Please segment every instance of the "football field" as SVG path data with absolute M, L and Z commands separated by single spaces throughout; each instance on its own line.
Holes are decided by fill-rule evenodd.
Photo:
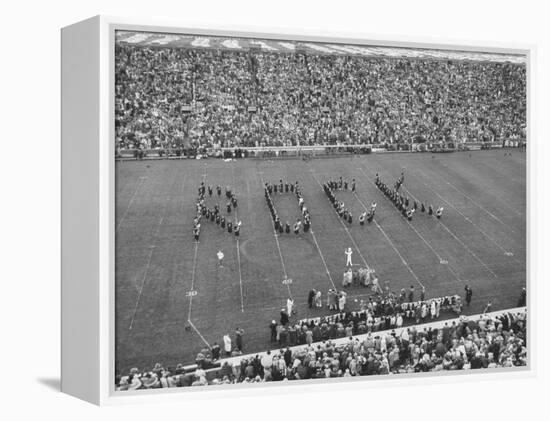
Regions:
M 178 363 L 192 363 L 201 349 L 216 342 L 223 346 L 222 336 L 228 332 L 233 339 L 236 327 L 244 329 L 244 353 L 269 349 L 271 319 L 279 320 L 279 313 L 290 295 L 294 300 L 297 313 L 290 321 L 330 314 L 327 308 L 308 310 L 307 293 L 313 288 L 323 291 L 323 301 L 329 288 L 340 288 L 345 264 L 344 248 L 352 247 L 354 264 L 374 268 L 382 286 L 387 282 L 394 293 L 413 285 L 418 292 L 423 285 L 428 298 L 458 293 L 463 297 L 466 283 L 473 288 L 472 305 L 464 310 L 466 314 L 481 313 L 490 299 L 494 310 L 515 307 L 526 278 L 526 152 L 498 150 L 440 154 L 391 153 L 317 159 L 306 162 L 296 159 L 276 160 L 244 159 L 228 162 L 219 159 L 120 161 L 116 162 L 116 254 L 115 258 L 116 326 L 116 371 L 127 371 L 130 367 L 149 368 L 157 362 L 172 368 Z M 280 181 L 298 182 L 312 218 L 312 232 L 274 235 L 271 218 L 263 193 L 263 183 Z M 240 237 L 235 237 L 212 222 L 202 222 L 200 241 L 196 243 L 192 234 L 198 187 L 202 181 L 211 186 L 231 186 L 238 199 L 238 207 L 229 215 L 242 221 Z M 419 202 L 445 207 L 441 220 L 418 212 L 409 223 L 373 183 L 376 172 L 387 185 L 392 185 L 403 170 L 406 176 L 401 194 Z M 337 191 L 336 196 L 352 211 L 354 219 L 351 225 L 338 217 L 321 188 L 323 182 L 340 177 L 357 180 L 357 192 Z M 292 223 L 301 215 L 296 196 L 274 194 L 273 200 L 281 220 Z M 374 200 L 378 204 L 374 221 L 363 226 L 358 225 L 358 217 Z M 358 307 L 356 299 L 367 298 L 370 290 L 352 286 L 348 291 L 349 308 Z M 224 215 L 227 200 L 223 194 L 219 201 L 215 191 L 212 197 L 206 196 L 207 208 L 219 203 Z M 223 268 L 218 266 L 216 254 L 220 249 L 225 255 Z M 282 283 L 285 277 L 291 278 L 293 283 Z

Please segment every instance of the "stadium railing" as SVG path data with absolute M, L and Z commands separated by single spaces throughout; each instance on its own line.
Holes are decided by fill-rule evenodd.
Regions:
M 473 151 L 490 149 L 513 148 L 521 148 L 526 146 L 525 142 L 517 142 L 508 141 L 504 142 L 479 142 L 453 143 L 408 143 L 386 144 L 354 144 L 320 145 L 278 146 L 205 148 L 201 150 L 191 149 L 166 149 L 162 148 L 146 149 L 121 149 L 116 152 L 115 158 L 124 160 L 141 159 L 179 159 L 214 158 L 258 158 L 262 159 L 285 158 L 316 158 L 346 156 L 357 154 L 411 152 L 442 152 Z

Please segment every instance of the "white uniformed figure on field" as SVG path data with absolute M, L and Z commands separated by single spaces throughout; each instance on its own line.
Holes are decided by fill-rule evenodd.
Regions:
M 352 283 L 353 275 L 352 270 L 350 267 L 348 270 L 344 272 L 343 276 L 343 280 L 342 283 L 343 287 L 347 287 L 351 285 Z
M 227 356 L 231 355 L 232 347 L 232 342 L 230 336 L 227 334 L 223 336 L 224 348 L 224 349 L 226 356 Z
M 218 261 L 220 267 L 223 267 L 223 262 L 224 254 L 220 249 L 217 253 Z
M 346 261 L 346 266 L 352 266 L 352 259 L 351 259 L 353 252 L 351 248 L 352 247 L 345 249 Z
M 290 318 L 291 315 L 292 317 L 293 311 L 294 302 L 292 298 L 288 298 L 287 301 L 287 312 Z

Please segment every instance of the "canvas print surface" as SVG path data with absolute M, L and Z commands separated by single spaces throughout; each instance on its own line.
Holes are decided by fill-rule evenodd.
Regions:
M 446 373 L 469 370 L 520 369 L 527 365 L 526 198 L 526 55 L 343 44 L 339 43 L 117 31 L 115 43 L 115 154 L 116 158 L 115 285 L 115 382 L 116 391 L 326 379 L 345 377 L 411 376 L 417 373 Z

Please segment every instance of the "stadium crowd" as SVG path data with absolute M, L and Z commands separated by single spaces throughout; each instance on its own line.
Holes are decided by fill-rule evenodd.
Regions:
M 327 297 L 327 308 L 338 311 L 338 313 L 325 316 L 299 320 L 295 323 L 290 323 L 290 316 L 287 309 L 282 309 L 279 324 L 274 320 L 270 323 L 271 342 L 281 346 L 292 346 L 306 344 L 310 345 L 314 342 L 352 336 L 396 328 L 400 328 L 408 323 L 424 323 L 439 318 L 442 312 L 451 312 L 458 315 L 462 312 L 462 299 L 457 295 L 434 298 L 426 300 L 414 301 L 410 297 L 412 293 L 403 289 L 399 295 L 391 294 L 387 296 L 378 295 L 372 296 L 367 300 L 361 300 L 357 309 L 353 311 L 346 311 L 345 306 L 347 293 L 341 291 L 329 290 Z
M 265 146 L 360 144 L 392 144 L 428 141 L 433 142 L 505 141 L 525 138 L 526 110 L 526 69 L 524 65 L 475 61 L 369 57 L 295 53 L 291 54 L 257 51 L 229 51 L 164 47 L 156 48 L 123 45 L 116 46 L 116 88 L 115 103 L 117 148 L 170 148 L 186 145 L 191 148 Z
M 482 314 L 476 319 L 461 318 L 457 321 L 446 322 L 440 327 L 410 327 L 378 333 L 371 333 L 338 341 L 327 340 L 294 348 L 284 347 L 279 350 L 241 359 L 234 363 L 221 360 L 220 368 L 208 369 L 210 365 L 220 357 L 219 352 L 213 356 L 214 350 L 205 349 L 195 371 L 189 373 L 180 365 L 173 369 L 157 364 L 151 369 L 140 371 L 134 367 L 129 374 L 117 377 L 116 390 L 130 390 L 240 383 L 256 383 L 305 379 L 347 377 L 423 372 L 434 372 L 488 368 L 525 366 L 527 362 L 526 311 L 515 313 L 504 313 L 497 315 Z

